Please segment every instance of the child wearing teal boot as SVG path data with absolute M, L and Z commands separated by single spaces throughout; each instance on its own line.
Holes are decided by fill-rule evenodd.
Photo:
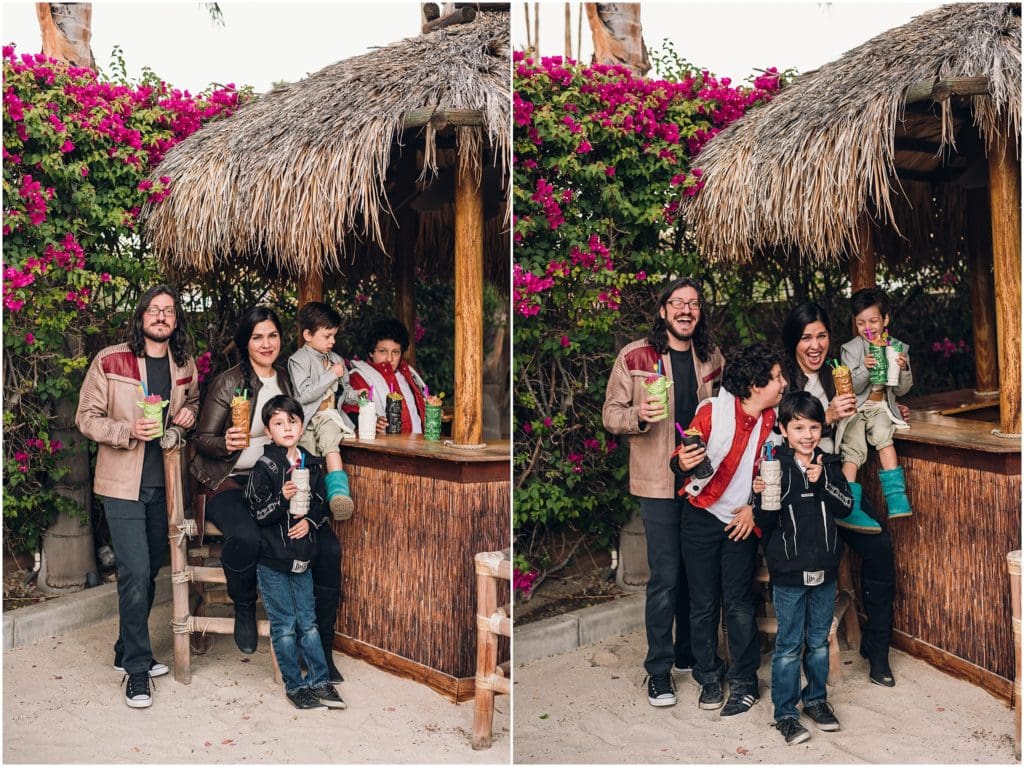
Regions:
M 305 422 L 300 446 L 308 451 L 324 458 L 327 468 L 326 483 L 329 505 L 334 518 L 340 521 L 349 519 L 353 512 L 353 502 L 350 496 L 348 476 L 344 469 L 338 446 L 343 438 L 355 436 L 355 425 L 336 405 L 337 390 L 348 373 L 342 358 L 332 351 L 341 321 L 340 314 L 322 302 L 309 302 L 299 310 L 297 318 L 304 343 L 288 360 L 288 368 L 295 396 L 302 406 Z M 345 387 L 344 396 L 355 402 L 358 393 Z
M 879 477 L 882 491 L 886 499 L 889 518 L 911 516 L 911 508 L 906 492 L 904 469 L 899 466 L 893 439 L 895 428 L 910 428 L 899 414 L 896 397 L 906 395 L 913 383 L 907 346 L 888 336 L 890 308 L 887 296 L 878 288 L 866 288 L 856 292 L 851 298 L 851 312 L 858 335 L 842 346 L 842 362 L 849 368 L 857 401 L 857 412 L 843 420 L 837 428 L 836 441 L 843 459 L 843 473 L 848 481 L 855 500 L 854 512 L 846 520 L 837 520 L 837 524 L 864 532 L 880 532 L 879 525 L 861 508 L 862 487 L 855 481 L 858 469 L 867 461 L 869 445 L 877 450 L 881 467 Z M 890 365 L 895 365 L 899 372 L 891 371 L 891 377 L 882 371 Z

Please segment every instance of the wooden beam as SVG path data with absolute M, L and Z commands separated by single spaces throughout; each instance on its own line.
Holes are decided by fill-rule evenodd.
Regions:
M 397 248 L 394 254 L 395 262 L 393 271 L 396 288 L 396 316 L 406 327 L 409 332 L 409 347 L 405 356 L 408 363 L 415 366 L 416 353 L 415 332 L 416 310 L 415 306 L 416 290 L 416 245 L 419 219 L 417 211 L 408 205 L 398 212 Z
M 411 110 L 403 116 L 403 130 L 421 127 L 431 122 L 435 128 L 439 130 L 449 126 L 472 127 L 481 127 L 485 125 L 484 113 L 480 110 L 460 109 L 443 109 L 435 107 L 427 107 Z
M 946 100 L 953 96 L 965 96 L 984 95 L 989 93 L 989 82 L 987 77 L 968 77 L 966 78 L 950 78 L 939 80 L 928 80 L 910 86 L 906 92 L 904 103 L 909 104 L 927 101 L 937 102 Z
M 306 304 L 313 301 L 323 301 L 323 276 L 319 271 L 300 276 L 297 281 L 298 304 L 297 308 L 301 308 Z M 302 333 L 296 324 L 297 342 L 298 346 L 302 347 L 303 343 Z
M 875 287 L 877 262 L 872 239 L 873 226 L 870 216 L 865 212 L 858 223 L 858 242 L 859 252 L 853 255 L 850 260 L 851 291 L 855 292 L 863 288 Z
M 452 436 L 454 441 L 461 444 L 480 444 L 482 431 L 483 381 L 483 235 L 484 228 L 483 191 L 473 169 L 481 167 L 482 157 L 469 158 L 465 156 L 472 144 L 465 142 L 459 145 L 459 156 L 456 161 L 455 216 L 455 382 L 456 396 Z M 477 142 L 477 153 L 481 151 Z
M 422 3 L 421 9 L 423 18 L 425 22 L 429 22 L 435 20 L 440 17 L 440 9 L 438 4 L 433 2 Z
M 459 24 L 472 22 L 476 16 L 476 9 L 469 7 L 462 7 L 446 15 L 423 24 L 421 28 L 422 33 L 425 34 L 440 29 Z
M 1020 363 L 1021 315 L 1021 275 L 1020 160 L 1014 155 L 1018 144 L 1004 135 L 998 137 L 989 145 L 989 184 L 995 290 L 1000 383 L 1000 430 L 1005 434 L 1021 434 L 1021 367 Z
M 995 303 L 995 288 L 993 280 L 992 235 L 989 207 L 989 196 L 986 188 L 967 189 L 967 220 L 969 293 L 972 311 L 972 329 L 976 379 L 975 388 L 977 392 L 991 392 L 999 389 Z

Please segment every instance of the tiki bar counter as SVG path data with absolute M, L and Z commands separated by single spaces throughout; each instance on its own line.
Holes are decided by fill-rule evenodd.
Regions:
M 966 267 L 964 310 L 970 312 L 974 371 L 973 388 L 902 401 L 911 408 L 910 429 L 896 431 L 896 447 L 905 475 L 914 515 L 888 523 L 896 562 L 895 645 L 1010 702 L 1020 694 L 1019 657 L 1011 615 L 1011 573 L 1019 580 L 1019 563 L 1012 567 L 1007 555 L 1021 548 L 1021 200 L 1020 196 L 1021 26 L 1020 4 L 972 3 L 941 6 L 875 37 L 816 70 L 798 76 L 767 104 L 751 111 L 718 133 L 697 157 L 705 187 L 681 207 L 695 241 L 706 259 L 807 268 L 841 264 L 849 271 L 849 293 L 875 285 L 879 273 L 895 267 L 916 269 Z M 859 474 L 867 496 L 885 509 L 877 478 L 877 454 Z M 791 286 L 786 295 L 793 305 L 808 298 Z M 848 336 L 834 316 L 835 342 Z
M 473 697 L 476 668 L 476 582 L 472 558 L 476 553 L 507 548 L 510 525 L 510 442 L 489 442 L 484 449 L 466 450 L 424 440 L 418 435 L 389 435 L 370 440 L 344 441 L 341 451 L 356 502 L 356 512 L 350 520 L 333 523 L 343 548 L 343 599 L 338 615 L 336 649 L 422 683 L 459 702 Z M 508 641 L 503 639 L 498 661 L 508 661 Z
M 964 399 L 970 392 L 960 392 L 961 397 L 946 395 L 904 401 L 911 408 L 910 429 L 896 432 L 896 447 L 907 476 L 907 485 L 914 514 L 887 525 L 895 553 L 897 585 L 896 589 L 894 645 L 942 669 L 969 680 L 1009 703 L 1014 677 L 1014 639 L 1010 622 L 1011 597 L 1006 565 L 1007 552 L 1019 547 L 1021 519 L 1021 443 L 998 438 L 991 433 L 996 423 L 984 420 L 992 409 L 969 410 L 958 416 L 942 415 L 948 402 Z M 872 458 L 863 474 L 865 491 L 875 505 L 884 503 L 877 479 L 877 457 Z

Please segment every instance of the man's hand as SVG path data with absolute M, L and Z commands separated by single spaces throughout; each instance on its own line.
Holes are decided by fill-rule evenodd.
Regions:
M 309 531 L 309 523 L 307 518 L 303 517 L 302 519 L 290 527 L 288 533 L 288 538 L 295 539 L 305 537 Z
M 133 438 L 145 442 L 150 441 L 156 437 L 159 431 L 160 423 L 155 419 L 139 418 L 132 424 L 130 433 Z
M 641 422 L 653 422 L 665 416 L 665 409 L 660 401 L 654 398 L 649 398 L 639 405 L 638 417 Z
M 194 413 L 188 408 L 181 408 L 175 415 L 172 420 L 172 424 L 178 425 L 185 429 L 189 429 L 195 424 L 196 418 Z
M 685 446 L 681 445 L 677 454 L 678 465 L 683 471 L 688 473 L 700 463 L 704 459 L 706 452 L 705 448 L 695 444 Z
M 744 540 L 750 536 L 754 529 L 753 512 L 753 507 L 750 505 L 745 505 L 734 510 L 732 521 L 725 526 L 725 530 L 729 532 L 728 538 L 735 541 Z

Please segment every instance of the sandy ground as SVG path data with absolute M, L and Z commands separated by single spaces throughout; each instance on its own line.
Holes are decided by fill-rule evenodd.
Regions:
M 118 624 L 115 619 L 29 646 L 3 652 L 3 763 L 18 763 L 508 763 L 510 752 L 510 703 L 507 696 L 495 696 L 494 745 L 487 751 L 473 751 L 470 744 L 473 718 L 472 702 L 456 705 L 422 685 L 395 676 L 336 652 L 335 659 L 347 680 L 337 688 L 350 707 L 345 710 L 298 711 L 285 699 L 283 687 L 274 683 L 268 640 L 261 637 L 258 652 L 249 657 L 240 653 L 229 636 L 216 636 L 211 653 L 193 657 L 191 685 L 178 684 L 171 674 L 157 678 L 152 708 L 131 710 L 124 703 L 121 675 L 112 669 L 112 647 Z M 154 608 L 150 623 L 156 657 L 171 666 L 173 655 L 169 603 Z
M 855 651 L 843 651 L 844 682 L 828 692 L 842 726 L 841 732 L 818 732 L 805 716 L 803 720 L 813 737 L 803 744 L 788 747 L 773 727 L 770 694 L 770 656 L 764 655 L 760 669 L 761 699 L 747 714 L 723 719 L 717 711 L 701 711 L 697 705 L 699 689 L 688 673 L 676 675 L 678 705 L 657 709 L 647 703 L 642 664 L 647 645 L 642 631 L 514 668 L 514 762 L 527 763 L 1013 763 L 1014 712 L 981 689 L 951 677 L 906 654 L 893 651 L 891 661 L 898 685 L 889 690 L 869 683 L 866 664 Z

